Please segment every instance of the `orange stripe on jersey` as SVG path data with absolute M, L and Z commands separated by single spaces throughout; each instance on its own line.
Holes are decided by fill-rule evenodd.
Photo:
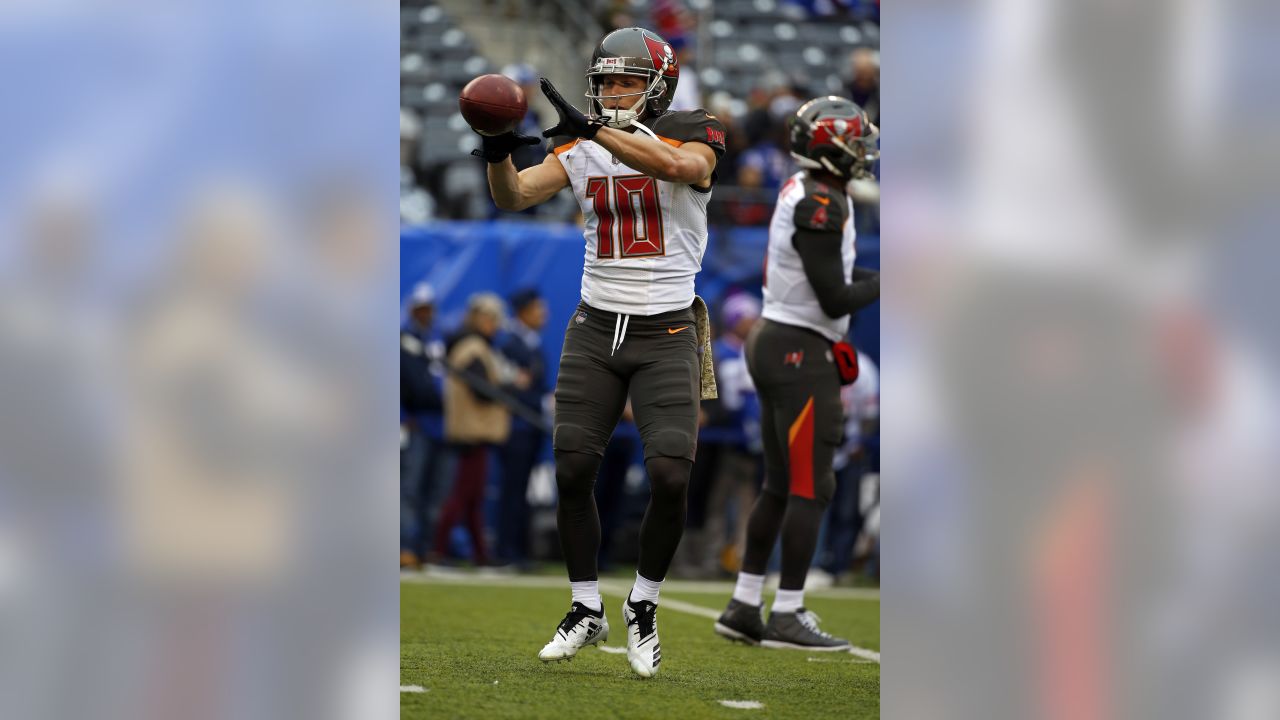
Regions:
M 807 402 L 789 429 L 788 447 L 790 494 L 809 499 L 814 499 L 813 457 L 814 431 L 813 396 L 809 396 Z
M 682 141 L 678 141 L 673 139 L 658 135 L 658 139 L 674 147 L 680 147 L 685 143 Z
M 572 148 L 581 141 L 581 137 L 570 142 L 564 144 L 555 148 L 554 149 L 554 153 L 558 155 Z

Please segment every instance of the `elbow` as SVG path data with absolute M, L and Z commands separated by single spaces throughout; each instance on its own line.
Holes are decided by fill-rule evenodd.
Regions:
M 821 310 L 826 316 L 832 319 L 837 319 L 849 314 L 848 309 L 843 306 L 836 298 L 829 295 L 819 295 L 817 299 Z
M 700 181 L 705 175 L 696 167 L 677 158 L 672 158 L 665 162 L 658 170 L 658 179 L 669 182 L 684 184 L 691 184 Z
M 678 161 L 671 160 L 663 163 L 658 167 L 656 175 L 657 179 L 668 182 L 677 183 L 684 182 L 681 165 Z

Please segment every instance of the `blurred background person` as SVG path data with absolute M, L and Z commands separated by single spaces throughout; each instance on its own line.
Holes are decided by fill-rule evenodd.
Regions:
M 444 347 L 434 329 L 435 303 L 434 291 L 429 284 L 422 282 L 415 286 L 406 309 L 406 317 L 400 333 L 400 392 L 402 437 L 400 472 L 401 502 L 401 567 L 417 567 L 428 550 L 433 517 L 437 513 L 443 496 L 450 488 L 451 453 L 443 441 L 443 373 Z
M 806 587 L 818 587 L 838 581 L 851 567 L 854 562 L 866 563 L 866 572 L 878 578 L 878 565 L 874 560 L 878 553 L 879 465 L 879 373 L 876 363 L 866 354 L 858 351 L 859 375 L 854 383 L 841 389 L 845 415 L 844 442 L 836 454 L 833 466 L 836 473 L 837 487 L 825 520 L 819 543 L 820 550 L 814 565 L 823 572 L 811 571 Z
M 528 559 L 529 508 L 527 497 L 530 476 L 542 450 L 546 432 L 518 414 L 512 420 L 510 437 L 498 450 L 501 464 L 500 506 L 497 527 L 498 544 L 497 553 L 498 562 L 526 566 Z M 527 380 L 526 386 L 513 393 L 514 399 L 534 414 L 541 416 L 549 389 L 546 362 L 541 350 L 540 332 L 546 324 L 548 310 L 545 302 L 536 289 L 526 288 L 515 293 L 510 300 L 514 315 L 504 339 L 500 345 L 501 352 Z
M 688 517 L 690 540 L 682 545 L 680 572 L 686 576 L 711 577 L 736 572 L 745 540 L 745 519 L 757 491 L 762 470 L 758 403 L 743 353 L 746 336 L 760 316 L 760 300 L 749 293 L 734 290 L 722 303 L 720 318 L 721 331 L 713 346 L 719 397 L 702 403 L 707 423 L 700 429 L 698 450 L 690 490 Z
M 853 50 L 849 57 L 849 78 L 847 96 L 854 102 L 864 109 L 872 123 L 878 126 L 880 122 L 880 54 L 878 49 L 867 46 L 862 46 Z
M 401 107 L 400 116 L 400 220 L 402 224 L 423 224 L 433 217 L 435 209 L 435 199 L 422 188 L 414 161 L 418 148 L 422 131 L 420 118 L 411 110 Z
M 449 535 L 456 524 L 465 523 L 471 538 L 472 561 L 478 566 L 490 564 L 483 512 L 490 448 L 508 441 L 511 423 L 510 409 L 499 401 L 501 394 L 512 389 L 522 389 L 528 385 L 528 376 L 515 377 L 511 386 L 506 383 L 509 373 L 502 358 L 494 349 L 493 342 L 504 320 L 505 309 L 501 299 L 493 293 L 479 293 L 470 298 L 466 317 L 460 331 L 448 341 L 446 361 L 448 372 L 444 388 L 446 440 L 454 446 L 457 453 L 457 467 L 452 491 L 444 503 L 435 533 L 434 555 L 443 560 L 449 554 Z

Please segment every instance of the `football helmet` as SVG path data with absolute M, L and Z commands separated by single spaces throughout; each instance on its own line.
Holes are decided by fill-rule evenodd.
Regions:
M 604 120 L 609 127 L 618 128 L 626 127 L 645 113 L 652 118 L 666 112 L 672 102 L 679 76 L 679 68 L 672 46 L 654 32 L 638 27 L 617 29 L 605 36 L 594 51 L 586 75 L 591 114 Z M 606 74 L 624 74 L 642 76 L 646 81 L 645 89 L 622 97 L 641 96 L 631 108 L 606 109 L 602 104 L 601 81 Z
M 847 99 L 835 96 L 825 96 L 810 100 L 797 109 L 788 122 L 790 153 L 802 168 L 825 170 L 841 178 L 852 179 L 867 177 L 879 154 L 877 143 L 878 133 L 861 107 Z

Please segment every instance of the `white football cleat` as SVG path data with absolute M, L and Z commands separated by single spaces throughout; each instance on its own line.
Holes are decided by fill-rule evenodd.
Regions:
M 545 662 L 571 660 L 581 648 L 607 641 L 609 628 L 603 610 L 593 611 L 581 603 L 574 602 L 569 611 L 559 625 L 555 634 L 539 653 L 539 659 Z
M 632 670 L 638 675 L 645 678 L 653 677 L 658 670 L 661 657 L 659 641 L 656 626 L 656 604 L 648 601 L 631 602 L 628 597 L 623 606 L 623 615 L 626 626 L 628 639 L 627 656 Z

